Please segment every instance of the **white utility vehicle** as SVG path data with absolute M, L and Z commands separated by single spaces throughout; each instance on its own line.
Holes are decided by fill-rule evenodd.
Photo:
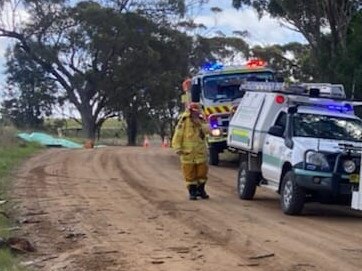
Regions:
M 346 96 L 342 85 L 322 84 L 304 84 L 288 86 L 278 83 L 267 83 L 247 82 L 240 87 L 245 93 L 230 122 L 228 133 L 228 144 L 229 148 L 240 153 L 240 165 L 237 181 L 237 188 L 240 198 L 248 200 L 253 199 L 257 186 L 263 185 L 276 191 L 281 194 L 281 207 L 284 213 L 291 215 L 300 214 L 306 201 L 339 204 L 351 204 L 354 209 L 362 209 L 362 192 L 359 188 L 362 144 L 362 121 L 354 113 L 354 107 L 358 103 L 346 100 Z

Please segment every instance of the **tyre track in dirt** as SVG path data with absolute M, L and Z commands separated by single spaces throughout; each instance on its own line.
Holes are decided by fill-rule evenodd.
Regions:
M 270 220 L 268 220 L 268 215 L 266 216 L 264 215 L 265 220 L 258 221 L 254 216 L 253 232 L 256 238 L 250 238 L 254 244 L 256 239 L 257 241 L 258 236 L 263 236 L 266 230 L 273 231 L 274 228 L 276 231 L 280 230 L 280 234 L 289 234 L 291 238 L 286 238 L 286 244 L 290 243 L 283 251 L 283 247 L 278 247 L 279 252 L 281 249 L 280 255 L 289 255 L 288 254 L 291 244 L 295 249 L 300 247 L 301 251 L 306 250 L 305 247 L 301 247 L 298 243 L 303 240 L 306 246 L 307 244 L 311 260 L 314 259 L 317 255 L 323 258 L 323 257 L 330 261 L 331 260 L 323 256 L 325 250 L 322 254 L 318 249 L 322 248 L 327 251 L 328 247 L 319 246 L 314 252 L 313 249 L 313 245 L 315 245 L 314 236 L 320 233 L 318 227 L 316 230 L 316 234 L 313 233 L 313 238 L 308 238 L 308 235 L 303 234 L 303 228 L 299 227 L 293 231 L 293 228 L 297 225 L 286 225 L 284 228 L 282 224 L 286 222 L 281 221 L 277 223 L 269 223 L 274 220 L 274 217 L 270 217 Z M 228 248 L 240 254 L 244 254 L 243 252 L 243 248 L 239 246 L 230 247 Z M 338 265 L 338 260 L 332 261 L 330 268 L 332 268 Z M 303 262 L 307 262 L 307 264 L 298 264 L 303 266 L 304 265 L 308 266 L 310 261 L 307 257 Z M 321 234 L 321 238 L 328 239 L 329 235 L 328 233 L 326 234 Z M 256 251 L 264 251 L 260 249 L 263 245 L 263 244 L 259 244 L 257 249 L 253 249 Z M 219 210 L 220 213 L 224 212 L 225 207 L 225 203 Z M 217 213 L 210 216 L 210 220 L 217 216 Z M 294 256 L 290 260 L 291 266 L 293 266 Z M 252 250 L 252 246 L 248 243 L 248 250 Z M 287 257 L 284 256 L 282 261 L 284 262 L 287 261 Z M 293 239 L 297 239 L 297 241 L 293 246 Z M 243 232 L 239 232 L 239 237 L 243 235 Z M 231 187 L 226 186 L 225 186 L 227 191 Z M 281 268 L 281 264 L 277 264 L 278 268 Z M 237 206 L 237 203 L 234 203 L 233 207 Z M 221 176 L 225 176 L 224 170 L 222 170 L 224 174 Z M 338 240 L 334 239 L 332 240 L 335 242 Z M 211 178 L 210 184 L 212 181 L 212 173 Z M 284 232 L 287 228 L 289 231 Z M 218 183 L 217 187 L 219 188 L 220 186 Z M 231 220 L 227 220 L 228 222 L 232 222 Z M 346 241 L 342 244 L 346 245 Z M 205 226 L 208 223 L 205 221 Z M 201 222 L 197 224 L 202 225 Z M 215 232 L 214 235 L 219 233 Z M 235 210 L 236 213 L 239 210 Z M 156 166 L 152 168 L 157 168 Z M 259 227 L 261 229 L 258 231 Z M 289 228 L 292 228 L 290 231 Z M 270 266 L 267 268 L 270 269 Z M 133 177 L 133 181 L 135 180 Z M 305 242 L 308 241 L 309 243 Z
M 362 259 L 361 215 L 339 207 L 312 205 L 307 207 L 303 217 L 288 217 L 281 213 L 277 196 L 270 191 L 263 189 L 257 190 L 255 201 L 240 201 L 235 194 L 236 168 L 228 164 L 223 167 L 211 167 L 208 188 L 211 197 L 209 201 L 188 202 L 177 158 L 170 150 L 152 148 L 148 149 L 124 147 L 74 151 L 60 150 L 49 150 L 29 160 L 16 175 L 17 179 L 14 185 L 14 198 L 18 203 L 18 216 L 38 219 L 39 223 L 29 223 L 22 226 L 25 235 L 35 242 L 39 252 L 29 258 L 39 262 L 34 265 L 39 270 L 191 270 L 281 270 L 290 271 L 313 270 L 360 270 Z M 267 255 L 274 254 L 270 257 L 252 260 L 251 257 Z M 40 214 L 32 217 L 31 212 Z

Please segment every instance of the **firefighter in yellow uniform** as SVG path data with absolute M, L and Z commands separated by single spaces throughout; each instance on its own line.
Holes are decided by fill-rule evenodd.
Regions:
M 195 103 L 191 103 L 186 110 L 181 116 L 178 122 L 172 142 L 172 147 L 180 157 L 184 177 L 189 193 L 190 200 L 197 200 L 198 195 L 203 199 L 208 199 L 209 197 L 205 190 L 205 185 L 207 181 L 208 166 L 207 165 L 207 157 L 206 136 L 209 132 L 208 124 L 205 121 L 201 112 L 199 104 Z

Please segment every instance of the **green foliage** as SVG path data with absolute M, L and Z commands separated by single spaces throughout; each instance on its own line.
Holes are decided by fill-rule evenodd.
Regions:
M 336 72 L 337 70 L 337 76 L 334 80 L 338 82 L 342 82 L 346 86 L 349 91 L 350 96 L 353 88 L 355 90 L 354 97 L 360 100 L 362 99 L 362 53 L 361 49 L 362 47 L 362 12 L 360 12 L 355 15 L 349 27 L 347 39 L 347 50 L 346 54 L 341 56 L 334 61 Z
M 268 62 L 269 66 L 280 73 L 285 79 L 290 78 L 297 81 L 310 81 L 315 73 L 313 68 L 310 64 L 311 62 L 310 57 L 310 46 L 298 43 L 291 43 L 283 45 L 274 45 L 262 47 L 260 46 L 256 46 L 251 49 L 253 56 L 260 58 Z
M 6 177 L 11 171 L 15 167 L 25 158 L 29 156 L 39 150 L 40 146 L 36 144 L 32 143 L 26 143 L 21 142 L 16 139 L 16 130 L 9 127 L 8 128 L 0 127 L 0 135 L 2 140 L 0 142 L 0 198 L 3 198 L 5 192 L 7 188 L 7 184 L 8 178 Z
M 25 268 L 21 267 L 17 264 L 17 261 L 14 257 L 9 250 L 5 250 L 4 249 L 0 250 L 0 265 L 2 269 L 0 270 L 5 271 L 25 271 Z M 0 220 L 0 225 L 5 225 L 1 222 Z
M 154 80 L 156 72 L 161 73 L 174 66 L 167 64 L 172 61 L 165 62 L 164 66 L 160 65 L 161 58 L 173 60 L 179 56 L 179 66 L 186 70 L 187 57 L 176 53 L 181 51 L 170 52 L 174 49 L 185 43 L 182 39 L 188 40 L 183 34 L 173 30 L 149 13 L 153 12 L 162 15 L 159 10 L 170 12 L 174 14 L 184 14 L 186 6 L 184 1 L 176 0 L 160 1 L 152 1 L 154 6 L 148 1 L 133 1 L 133 5 L 129 7 L 132 12 L 122 12 L 118 10 L 93 1 L 80 1 L 74 6 L 68 5 L 67 1 L 42 1 L 32 0 L 27 2 L 26 9 L 31 18 L 17 33 L 0 28 L 1 35 L 17 39 L 17 46 L 23 55 L 27 56 L 25 64 L 36 70 L 41 70 L 45 77 L 56 83 L 60 88 L 58 95 L 75 105 L 81 116 L 84 130 L 89 138 L 94 138 L 96 132 L 107 118 L 114 116 L 120 112 L 118 104 L 129 105 L 129 100 L 133 98 L 135 93 Z M 110 1 L 122 11 L 127 5 L 127 1 L 122 1 L 117 4 L 115 1 Z M 31 115 L 36 115 L 35 120 L 40 119 L 38 109 Z M 120 100 L 115 104 L 113 98 Z M 15 99 L 9 106 L 14 106 Z M 10 65 L 15 61 L 11 59 Z
M 3 102 L 3 108 L 2 112 L 5 118 L 6 118 L 19 128 L 38 128 L 42 126 L 43 120 L 44 117 L 50 115 L 52 111 L 52 107 L 56 100 L 56 96 L 57 87 L 55 82 L 46 77 L 46 72 L 38 65 L 33 61 L 16 45 L 12 50 L 8 50 L 7 55 L 7 74 L 8 92 L 4 101 Z
M 23 120 L 22 115 L 35 116 L 31 121 L 25 121 L 32 126 L 40 125 L 44 116 L 49 112 L 51 103 L 68 101 L 77 108 L 81 116 L 82 125 L 87 137 L 94 138 L 106 119 L 116 116 L 122 117 L 127 124 L 130 142 L 134 143 L 138 131 L 164 134 L 174 126 L 175 115 L 180 106 L 179 97 L 181 83 L 190 71 L 195 72 L 205 60 L 220 59 L 234 55 L 235 51 L 243 52 L 247 57 L 250 51 L 248 45 L 242 38 L 246 32 L 239 32 L 240 37 L 227 37 L 221 36 L 209 38 L 198 36 L 190 36 L 178 30 L 178 19 L 183 16 L 189 7 L 206 1 L 183 0 L 119 1 L 78 1 L 72 5 L 67 1 L 52 1 L 26 0 L 25 8 L 31 19 L 15 31 L 0 28 L 0 35 L 16 39 L 16 45 L 8 62 L 9 73 L 16 72 L 18 76 L 12 76 L 12 81 L 33 110 L 26 114 L 20 110 L 28 107 L 17 108 L 14 100 L 7 106 L 22 112 L 17 118 Z M 37 86 L 36 92 L 32 91 L 34 84 L 30 84 L 35 77 Z M 21 84 L 26 86 L 31 90 L 25 91 Z M 21 77 L 26 71 L 29 76 Z M 214 8 L 215 13 L 222 11 Z
M 193 43 L 193 48 L 190 55 L 190 61 L 191 69 L 198 69 L 206 61 L 221 60 L 230 57 L 234 56 L 236 52 L 242 53 L 247 58 L 249 57 L 250 51 L 249 45 L 241 38 L 233 37 L 213 37 L 209 38 L 201 36 L 197 36 Z
M 2 181 L 0 182 L 0 186 L 4 186 L 3 179 L 10 171 L 14 166 L 18 165 L 19 162 L 26 157 L 27 157 L 32 154 L 36 151 L 39 150 L 39 146 L 36 144 L 26 144 L 18 142 L 17 143 L 9 146 L 0 146 L 0 178 Z
M 292 26 L 303 35 L 308 42 L 310 47 L 310 54 L 303 57 L 303 61 L 307 67 L 312 67 L 311 71 L 315 80 L 334 80 L 337 76 L 335 68 L 336 60 L 344 57 L 347 52 L 347 31 L 352 18 L 357 13 L 360 6 L 360 1 L 356 0 L 339 0 L 335 1 L 323 0 L 310 1 L 306 0 L 232 0 L 234 7 L 240 8 L 244 5 L 255 7 L 261 17 L 266 13 L 287 23 Z M 324 29 L 330 29 L 329 33 L 321 30 Z

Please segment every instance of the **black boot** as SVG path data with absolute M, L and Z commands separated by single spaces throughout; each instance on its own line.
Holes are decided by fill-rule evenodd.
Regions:
M 197 196 L 198 190 L 197 185 L 190 185 L 188 186 L 189 194 L 189 199 L 192 200 L 197 200 Z
M 206 193 L 205 188 L 205 183 L 201 184 L 198 187 L 198 195 L 203 199 L 209 199 L 209 195 Z

